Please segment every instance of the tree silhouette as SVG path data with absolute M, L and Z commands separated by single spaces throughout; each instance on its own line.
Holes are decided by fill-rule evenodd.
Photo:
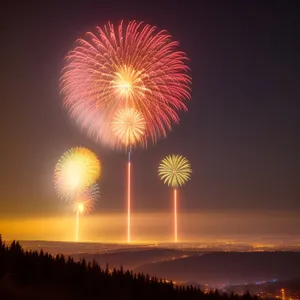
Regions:
M 109 270 L 108 264 L 105 269 L 101 269 L 95 260 L 87 263 L 84 258 L 76 263 L 71 257 L 66 258 L 62 255 L 53 256 L 43 251 L 24 251 L 18 242 L 13 241 L 9 247 L 5 245 L 0 234 L 0 299 L 53 299 L 57 300 L 62 299 L 95 299 L 150 300 L 171 299 L 178 300 L 182 299 L 186 300 L 217 299 L 250 300 L 258 298 L 252 297 L 248 293 L 241 297 L 231 294 L 228 298 L 228 295 L 220 295 L 217 291 L 206 294 L 201 291 L 199 287 L 187 286 L 179 286 L 171 282 L 140 273 L 136 274 L 131 271 L 124 271 L 122 266 L 118 269 Z

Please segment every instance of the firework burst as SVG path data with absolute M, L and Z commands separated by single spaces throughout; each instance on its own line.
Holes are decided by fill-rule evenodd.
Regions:
M 184 157 L 180 155 L 170 155 L 165 158 L 164 158 L 159 166 L 159 175 L 164 182 L 165 183 L 169 186 L 175 188 L 179 187 L 185 184 L 187 182 L 186 181 L 190 180 L 190 176 L 192 172 L 190 164 L 188 160 Z
M 173 122 L 178 123 L 179 119 L 178 113 L 182 110 L 186 110 L 185 100 L 190 100 L 191 77 L 189 75 L 189 69 L 186 64 L 187 58 L 184 52 L 179 50 L 179 43 L 172 40 L 170 35 L 165 31 L 160 31 L 154 26 L 146 25 L 141 22 L 132 21 L 127 24 L 121 22 L 116 28 L 110 22 L 102 28 L 97 27 L 94 33 L 89 32 L 82 38 L 78 39 L 74 49 L 70 51 L 67 57 L 67 64 L 63 71 L 61 79 L 61 90 L 64 95 L 64 102 L 71 114 L 90 135 L 113 147 L 118 143 L 118 137 L 111 135 L 111 129 L 109 125 L 117 112 L 125 108 L 132 108 L 141 113 L 145 121 L 144 138 L 150 138 L 154 142 L 161 136 L 165 136 L 170 129 Z
M 97 184 L 93 184 L 85 189 L 77 195 L 72 204 L 73 211 L 81 213 L 89 213 L 93 210 L 97 200 L 100 196 L 100 192 L 99 188 Z
M 112 131 L 117 137 L 122 144 L 125 144 L 126 148 L 130 147 L 137 144 L 143 137 L 145 129 L 146 124 L 143 115 L 139 112 L 132 108 L 126 108 L 117 112 L 116 116 L 112 122 Z
M 67 150 L 62 156 L 59 160 L 55 167 L 54 174 L 54 179 L 55 189 L 58 194 L 60 198 L 68 200 L 74 200 L 83 191 L 89 186 L 93 184 L 99 178 L 100 174 L 100 163 L 97 157 L 93 152 L 86 148 L 81 147 L 77 147 Z

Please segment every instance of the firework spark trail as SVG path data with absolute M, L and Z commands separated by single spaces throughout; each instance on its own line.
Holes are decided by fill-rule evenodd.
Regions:
M 129 159 L 127 169 L 128 172 L 127 177 L 128 182 L 127 185 L 127 241 L 128 243 L 131 242 L 131 164 L 130 157 L 130 153 L 129 151 L 129 155 L 128 159 Z
M 175 187 L 174 192 L 174 239 L 176 243 L 178 240 L 177 223 L 177 190 Z
M 156 27 L 133 21 L 127 24 L 121 23 L 116 27 L 109 23 L 102 28 L 97 27 L 95 33 L 89 32 L 82 38 L 78 39 L 74 49 L 70 51 L 67 57 L 67 64 L 63 71 L 61 79 L 61 90 L 64 95 L 64 102 L 71 114 L 90 135 L 113 147 L 118 144 L 118 140 L 112 136 L 110 126 L 98 126 L 98 117 L 106 124 L 110 124 L 116 112 L 125 107 L 132 108 L 142 113 L 146 125 L 144 138 L 145 142 L 149 137 L 154 143 L 161 136 L 165 136 L 170 129 L 173 122 L 178 123 L 179 119 L 178 113 L 182 110 L 186 110 L 185 101 L 190 99 L 191 79 L 186 63 L 187 59 L 185 53 L 179 50 L 179 43 L 172 40 L 170 35 L 165 31 L 159 31 Z
M 182 186 L 189 180 L 190 180 L 190 176 L 192 172 L 191 166 L 188 160 L 184 157 L 180 155 L 169 155 L 161 161 L 158 170 L 159 175 L 161 179 L 166 184 L 174 189 L 174 241 L 176 242 L 178 241 L 177 210 L 177 198 L 178 188 Z
M 76 230 L 75 237 L 75 241 L 78 242 L 79 238 L 79 208 L 76 212 Z

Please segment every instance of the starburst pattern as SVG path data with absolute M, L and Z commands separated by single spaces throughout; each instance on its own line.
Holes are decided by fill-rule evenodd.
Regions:
M 141 140 L 144 134 L 145 130 L 146 123 L 142 114 L 134 109 L 132 108 L 126 108 L 117 112 L 116 116 L 112 122 L 112 131 L 123 145 L 124 143 L 126 147 L 134 146 L 136 144 Z
M 85 189 L 77 195 L 77 196 L 73 202 L 72 205 L 74 211 L 77 212 L 77 211 L 82 214 L 83 213 L 90 213 L 93 209 L 100 195 L 100 191 L 98 186 L 97 184 L 93 184 Z
M 173 122 L 179 123 L 179 112 L 186 109 L 185 100 L 190 100 L 191 84 L 191 78 L 189 74 L 189 69 L 186 64 L 187 58 L 185 53 L 179 50 L 179 43 L 172 40 L 170 34 L 165 31 L 159 31 L 156 27 L 133 21 L 126 24 L 122 22 L 116 27 L 110 22 L 102 28 L 97 27 L 95 33 L 89 32 L 82 38 L 78 39 L 74 49 L 70 51 L 67 57 L 67 64 L 63 71 L 61 79 L 61 90 L 64 95 L 64 103 L 81 127 L 87 130 L 89 135 L 112 147 L 118 145 L 118 137 L 111 135 L 111 128 L 112 120 L 117 112 L 125 108 L 131 108 L 141 113 L 145 121 L 144 138 L 149 138 L 155 143 L 160 136 L 166 136 Z
M 192 172 L 191 166 L 188 160 L 184 157 L 180 155 L 170 155 L 166 157 L 165 157 L 160 164 L 158 170 L 160 178 L 164 181 L 164 183 L 171 187 L 175 188 L 179 187 L 183 185 L 189 180 L 190 180 L 190 176 Z
M 100 163 L 96 155 L 90 150 L 86 148 L 81 147 L 77 147 L 67 150 L 62 156 L 59 160 L 55 167 L 54 174 L 54 179 L 55 189 L 59 196 L 64 199 L 68 200 L 72 200 L 78 196 L 85 188 L 93 184 L 99 178 L 100 174 Z

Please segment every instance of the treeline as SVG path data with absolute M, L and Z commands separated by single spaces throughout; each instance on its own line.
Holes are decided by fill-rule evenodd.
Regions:
M 84 259 L 76 263 L 71 257 L 66 258 L 62 255 L 53 256 L 47 253 L 34 251 L 24 251 L 18 242 L 14 242 L 9 246 L 5 245 L 0 236 L 0 299 L 52 299 L 56 300 L 61 299 L 102 299 L 139 300 L 153 300 L 182 299 L 186 300 L 203 299 L 233 299 L 237 300 L 242 299 L 246 300 L 257 299 L 247 294 L 241 297 L 232 294 L 229 296 L 225 295 L 221 295 L 216 291 L 209 294 L 204 294 L 199 288 L 191 287 L 184 287 L 175 285 L 171 282 L 165 282 L 163 279 L 151 278 L 147 275 L 141 274 L 135 274 L 130 271 L 125 271 L 121 268 L 110 271 L 108 267 L 102 269 L 95 261 L 87 263 Z

